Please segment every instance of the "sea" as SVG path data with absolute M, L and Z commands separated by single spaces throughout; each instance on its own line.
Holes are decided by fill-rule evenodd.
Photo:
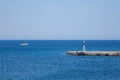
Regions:
M 28 40 L 26 41 L 30 44 L 27 46 L 20 46 L 23 40 L 0 40 L 0 80 L 120 80 L 120 57 L 118 56 L 76 56 L 68 55 L 67 56 L 66 51 L 80 51 L 82 50 L 83 40 Z M 120 51 L 120 40 L 86 40 L 86 50 L 89 51 Z

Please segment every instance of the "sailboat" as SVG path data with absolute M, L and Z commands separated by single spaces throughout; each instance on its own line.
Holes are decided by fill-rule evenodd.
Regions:
M 29 44 L 30 43 L 23 41 L 25 42 L 20 43 L 21 46 L 28 46 Z
M 20 46 L 28 46 L 29 44 L 25 39 L 21 44 L 20 42 Z

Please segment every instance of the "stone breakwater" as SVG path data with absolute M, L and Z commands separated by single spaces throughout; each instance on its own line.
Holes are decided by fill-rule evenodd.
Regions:
M 66 54 L 70 55 L 81 56 L 120 56 L 120 51 L 67 51 Z

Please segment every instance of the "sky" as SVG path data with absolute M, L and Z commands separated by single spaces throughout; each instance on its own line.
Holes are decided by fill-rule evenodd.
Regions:
M 120 40 L 120 0 L 0 0 L 0 40 L 20 39 L 24 39 L 51 40 L 99 40 Z

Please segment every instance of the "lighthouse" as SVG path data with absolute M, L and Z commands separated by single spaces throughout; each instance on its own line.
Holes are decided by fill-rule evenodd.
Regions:
M 83 52 L 87 51 L 86 50 L 85 41 L 83 41 Z

